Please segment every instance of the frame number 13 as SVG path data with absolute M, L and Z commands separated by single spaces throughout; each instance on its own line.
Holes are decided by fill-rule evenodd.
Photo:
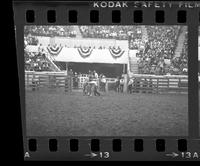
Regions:
M 110 156 L 109 152 L 101 152 L 99 153 L 100 157 L 101 158 L 105 158 L 106 159 L 110 157 Z

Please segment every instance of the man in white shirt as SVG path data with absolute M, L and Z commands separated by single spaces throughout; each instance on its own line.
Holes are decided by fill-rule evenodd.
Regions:
M 102 90 L 104 92 L 105 92 L 106 80 L 105 76 L 103 75 L 101 80 Z
M 95 70 L 94 72 L 94 75 L 96 79 L 98 78 L 98 74 Z
M 120 91 L 123 92 L 124 83 L 124 79 L 122 77 L 120 80 Z

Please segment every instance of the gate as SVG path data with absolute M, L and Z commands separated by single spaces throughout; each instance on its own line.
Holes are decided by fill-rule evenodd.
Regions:
M 78 76 L 78 88 L 82 89 L 83 87 L 84 82 L 85 83 L 88 78 L 89 80 L 89 78 L 88 74 L 82 74 Z

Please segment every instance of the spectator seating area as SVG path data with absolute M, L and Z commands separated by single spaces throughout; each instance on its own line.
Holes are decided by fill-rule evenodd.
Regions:
M 138 45 L 138 41 L 142 39 L 142 35 L 141 28 L 140 26 L 80 26 L 79 28 L 83 38 L 98 38 L 122 40 L 129 40 L 129 48 L 131 49 L 138 48 L 137 43 Z
M 31 34 L 33 36 L 52 36 L 69 37 L 76 37 L 76 31 L 74 31 L 73 26 L 25 26 L 24 31 L 25 36 L 28 36 L 26 35 Z
M 83 37 L 88 38 L 106 38 L 111 39 L 126 40 L 132 35 L 139 35 L 139 26 L 80 26 L 79 28 Z
M 146 42 L 144 52 L 143 50 L 138 53 L 137 56 L 139 58 L 138 62 L 139 70 L 139 74 L 154 74 L 158 75 L 173 74 L 180 74 L 187 73 L 186 69 L 183 71 L 184 68 L 187 68 L 187 36 L 184 45 L 183 52 L 180 57 L 174 58 L 175 50 L 180 32 L 180 26 L 146 26 L 148 35 L 148 41 Z M 170 61 L 170 63 L 166 63 L 166 61 Z
M 32 36 L 29 34 L 28 36 L 24 37 L 24 53 L 25 69 L 27 71 L 51 71 L 49 63 L 46 59 L 45 55 L 44 50 L 39 47 L 41 46 L 38 46 L 38 52 L 29 52 L 26 48 L 27 45 L 37 45 L 38 43 L 37 38 Z
M 48 62 L 45 57 L 45 55 L 40 52 L 36 53 L 25 51 L 25 70 L 28 71 L 51 71 L 50 66 Z
M 187 33 L 185 38 L 183 50 L 180 57 L 174 57 L 176 47 L 177 47 L 178 38 L 180 34 L 181 26 L 145 26 L 147 33 L 148 37 L 146 41 L 142 41 L 142 30 L 141 26 L 78 26 L 79 36 L 81 33 L 82 38 L 101 38 L 106 39 L 129 40 L 129 49 L 138 49 L 141 43 L 145 46 L 137 55 L 138 61 L 139 74 L 154 74 L 158 75 L 173 74 L 187 74 L 188 49 L 187 46 Z M 51 36 L 68 37 L 75 38 L 77 34 L 77 27 L 73 26 L 25 26 L 24 33 L 25 34 L 24 41 L 25 45 L 38 45 L 38 41 L 36 36 Z M 104 49 L 104 47 L 97 47 L 100 49 Z M 29 62 L 30 58 L 26 61 Z M 36 57 L 31 55 L 30 57 Z M 26 53 L 28 55 L 30 54 Z
M 177 58 L 172 59 L 172 66 L 177 69 L 178 69 L 179 73 L 182 74 L 187 74 L 188 64 L 188 34 L 186 34 L 183 48 L 182 52 L 180 57 L 175 57 Z
M 26 47 L 28 45 L 38 45 L 39 41 L 38 41 L 37 37 L 33 36 L 30 34 L 26 35 L 28 36 L 24 36 L 24 46 Z

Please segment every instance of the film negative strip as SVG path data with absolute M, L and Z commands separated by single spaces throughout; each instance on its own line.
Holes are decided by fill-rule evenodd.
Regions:
M 13 5 L 16 37 L 18 71 L 19 75 L 21 112 L 24 149 L 24 160 L 31 161 L 39 160 L 88 161 L 200 161 L 200 115 L 199 111 L 200 55 L 199 51 L 200 45 L 200 1 L 189 2 L 155 1 L 72 1 L 46 1 L 40 2 L 14 1 Z

